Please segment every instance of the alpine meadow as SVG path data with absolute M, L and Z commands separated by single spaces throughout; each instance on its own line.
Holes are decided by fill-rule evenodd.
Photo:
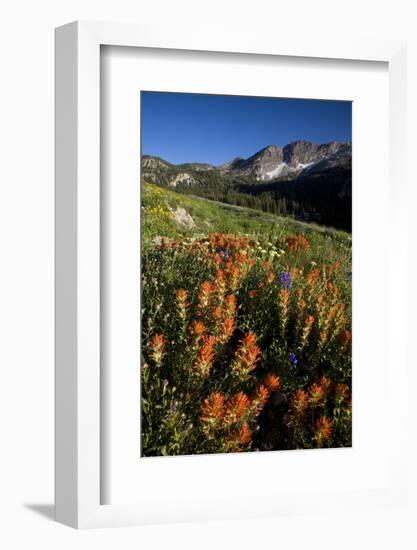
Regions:
M 352 185 L 351 102 L 150 92 L 141 92 L 141 274 L 141 396 L 141 453 L 143 457 L 346 447 L 352 446 Z

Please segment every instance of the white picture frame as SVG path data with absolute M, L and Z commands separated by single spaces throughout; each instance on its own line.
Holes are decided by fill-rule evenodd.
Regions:
M 163 521 L 248 516 L 248 506 L 236 499 L 220 496 L 218 501 L 200 505 L 189 514 L 175 504 L 175 495 L 165 500 L 164 510 L 158 503 L 145 508 L 132 504 L 101 504 L 101 465 L 100 338 L 100 50 L 102 45 L 292 57 L 384 62 L 388 64 L 389 78 L 389 159 L 392 242 L 387 246 L 391 265 L 396 267 L 389 276 L 393 286 L 405 276 L 405 249 L 394 244 L 405 228 L 402 205 L 405 182 L 405 46 L 402 42 L 375 41 L 329 43 L 297 38 L 292 44 L 279 38 L 228 30 L 212 33 L 212 29 L 194 28 L 185 37 L 168 28 L 106 23 L 75 22 L 56 29 L 56 344 L 56 492 L 55 501 L 57 521 L 78 528 L 130 525 Z M 372 506 L 378 503 L 388 506 L 399 505 L 405 500 L 406 488 L 404 442 L 406 375 L 405 345 L 398 345 L 395 371 L 398 406 L 395 413 L 395 422 L 398 428 L 397 447 L 390 456 L 386 487 L 382 490 L 362 491 L 354 495 L 341 493 L 338 501 L 343 507 Z M 305 512 L 312 508 L 319 509 L 334 505 L 325 493 L 319 496 L 313 492 L 288 498 L 285 502 L 269 503 L 269 513 Z M 390 315 L 405 329 L 405 286 L 388 305 Z M 404 342 L 406 330 L 398 331 L 391 336 Z

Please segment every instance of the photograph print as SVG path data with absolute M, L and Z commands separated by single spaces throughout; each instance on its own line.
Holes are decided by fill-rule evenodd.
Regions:
M 144 91 L 140 92 L 141 111 L 141 363 L 140 430 L 142 457 L 335 448 L 352 446 L 352 103 L 346 101 L 214 95 Z

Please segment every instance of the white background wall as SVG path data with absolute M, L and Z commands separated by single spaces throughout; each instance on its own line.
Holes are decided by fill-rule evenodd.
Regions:
M 24 548 L 124 548 L 262 548 L 364 548 L 416 548 L 417 535 L 411 521 L 417 517 L 416 509 L 344 517 L 335 510 L 332 516 L 285 517 L 269 520 L 193 525 L 160 526 L 83 532 L 77 532 L 52 522 L 53 478 L 53 28 L 75 19 L 106 20 L 176 25 L 179 32 L 187 33 L 187 26 L 199 24 L 211 25 L 216 34 L 216 20 L 245 27 L 249 33 L 305 34 L 334 36 L 394 38 L 407 39 L 409 58 L 408 105 L 409 169 L 414 164 L 417 147 L 417 52 L 416 17 L 411 0 L 369 0 L 338 2 L 334 0 L 270 0 L 211 0 L 204 3 L 190 0 L 67 0 L 15 0 L 2 5 L 0 25 L 1 56 L 0 117 L 1 184 L 0 217 L 0 434 L 0 547 L 5 549 Z M 411 285 L 416 264 L 414 239 L 410 239 L 410 340 L 414 340 L 412 311 L 416 295 Z M 417 236 L 413 219 L 416 182 L 410 169 L 409 188 L 410 235 Z M 410 422 L 410 460 L 415 459 L 416 426 Z M 410 398 L 417 378 L 411 368 Z M 412 471 L 412 495 L 417 495 L 415 475 Z M 392 401 L 386 406 L 395 407 L 394 387 Z M 387 433 L 387 444 L 393 438 Z

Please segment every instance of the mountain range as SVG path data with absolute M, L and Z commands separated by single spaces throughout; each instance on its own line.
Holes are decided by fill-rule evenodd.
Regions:
M 221 165 L 192 162 L 180 164 L 173 164 L 159 157 L 147 155 L 142 155 L 141 172 L 143 180 L 172 188 L 182 193 L 194 194 L 215 200 L 259 208 L 273 212 L 287 213 L 308 219 L 349 229 L 351 224 L 352 171 L 352 148 L 350 142 L 332 142 L 317 144 L 303 140 L 290 142 L 283 147 L 268 145 L 247 158 L 238 157 Z
M 217 170 L 219 174 L 248 179 L 254 182 L 268 182 L 284 178 L 291 179 L 317 171 L 330 169 L 338 167 L 351 168 L 351 162 L 352 154 L 351 143 L 345 142 L 332 142 L 321 144 L 315 144 L 308 141 L 301 140 L 292 142 L 281 148 L 275 145 L 269 145 L 247 158 L 238 157 L 219 166 L 201 163 L 190 163 L 174 165 L 160 158 L 146 155 L 142 156 L 142 169 L 143 177 L 153 180 L 156 174 L 162 171 L 168 172 L 173 170 L 177 172 L 167 184 L 175 188 L 179 182 L 193 182 L 192 172 L 199 172 Z

